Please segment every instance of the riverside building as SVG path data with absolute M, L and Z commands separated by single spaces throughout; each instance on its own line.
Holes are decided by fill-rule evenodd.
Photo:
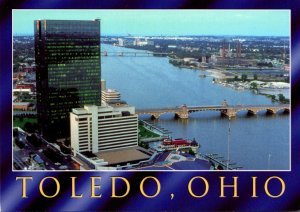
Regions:
M 110 106 L 98 106 L 92 105 L 90 106 L 85 106 L 82 108 L 74 108 L 70 114 L 71 134 L 71 146 L 73 154 L 76 156 L 77 153 L 87 153 L 85 152 L 97 153 L 101 151 L 114 150 L 118 150 L 124 148 L 137 147 L 138 143 L 138 117 L 135 113 L 135 108 L 130 106 L 120 107 L 114 108 Z
M 36 81 L 37 103 L 37 112 L 38 122 L 41 127 L 43 135 L 50 141 L 54 141 L 59 138 L 64 138 L 69 137 L 70 132 L 69 119 L 69 114 L 73 108 L 82 107 L 88 104 L 97 105 L 101 104 L 100 74 L 100 22 L 97 18 L 96 20 L 38 20 L 34 21 L 35 54 L 36 62 Z

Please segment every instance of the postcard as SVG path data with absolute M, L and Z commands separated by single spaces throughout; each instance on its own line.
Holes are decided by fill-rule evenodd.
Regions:
M 6 33 L 8 43 L 1 42 L 2 61 L 6 61 L 5 90 L 1 91 L 1 98 L 5 103 L 1 136 L 6 143 L 1 156 L 1 205 L 3 211 L 28 210 L 72 211 L 105 210 L 132 211 L 155 210 L 206 211 L 233 210 L 250 211 L 297 210 L 300 206 L 297 202 L 297 149 L 295 128 L 297 120 L 296 98 L 293 94 L 297 79 L 297 64 L 294 60 L 297 49 L 296 29 L 292 27 L 295 10 L 284 7 L 229 9 L 213 8 L 192 10 L 172 8 L 160 9 L 103 9 L 99 6 L 81 9 L 70 5 L 70 9 L 38 8 L 11 8 L 11 22 L 4 22 L 11 31 Z M 4 58 L 11 58 L 11 63 Z

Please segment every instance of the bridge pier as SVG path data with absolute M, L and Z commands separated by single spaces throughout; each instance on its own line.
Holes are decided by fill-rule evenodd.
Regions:
M 186 112 L 183 112 L 179 113 L 175 113 L 175 118 L 186 119 L 190 118 L 189 117 L 188 113 Z
M 152 120 L 157 119 L 159 119 L 159 116 L 162 114 L 156 113 L 151 113 L 151 118 Z
M 253 116 L 257 114 L 258 110 L 252 109 L 248 109 L 248 115 Z
M 184 106 L 181 106 L 180 110 L 176 113 L 179 118 L 184 119 L 188 119 L 189 115 L 189 113 L 188 109 L 186 105 L 182 105 Z
M 267 114 L 276 114 L 274 113 L 278 112 L 273 109 L 269 109 L 268 107 L 267 112 Z
M 221 115 L 228 117 L 230 119 L 236 117 L 236 110 L 232 109 L 224 109 L 226 110 L 221 110 Z
M 256 112 L 251 110 L 248 110 L 247 115 L 252 116 L 256 115 Z

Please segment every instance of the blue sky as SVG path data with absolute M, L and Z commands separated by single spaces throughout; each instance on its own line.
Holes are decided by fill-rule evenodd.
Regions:
M 126 35 L 129 33 L 136 36 L 141 35 L 246 35 L 269 36 L 290 36 L 290 18 L 288 10 L 13 10 L 13 35 L 33 34 L 33 21 L 37 19 L 58 19 L 92 20 L 96 18 L 101 18 L 101 35 Z

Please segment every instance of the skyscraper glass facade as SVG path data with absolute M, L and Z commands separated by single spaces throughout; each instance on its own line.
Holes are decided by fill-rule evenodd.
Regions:
M 100 81 L 101 77 L 100 63 L 100 20 L 91 21 L 57 20 L 36 20 L 34 23 L 35 39 L 36 75 L 37 101 L 37 110 L 38 120 L 44 136 L 52 140 L 69 136 L 69 112 L 74 108 L 89 104 L 100 105 L 101 99 Z

